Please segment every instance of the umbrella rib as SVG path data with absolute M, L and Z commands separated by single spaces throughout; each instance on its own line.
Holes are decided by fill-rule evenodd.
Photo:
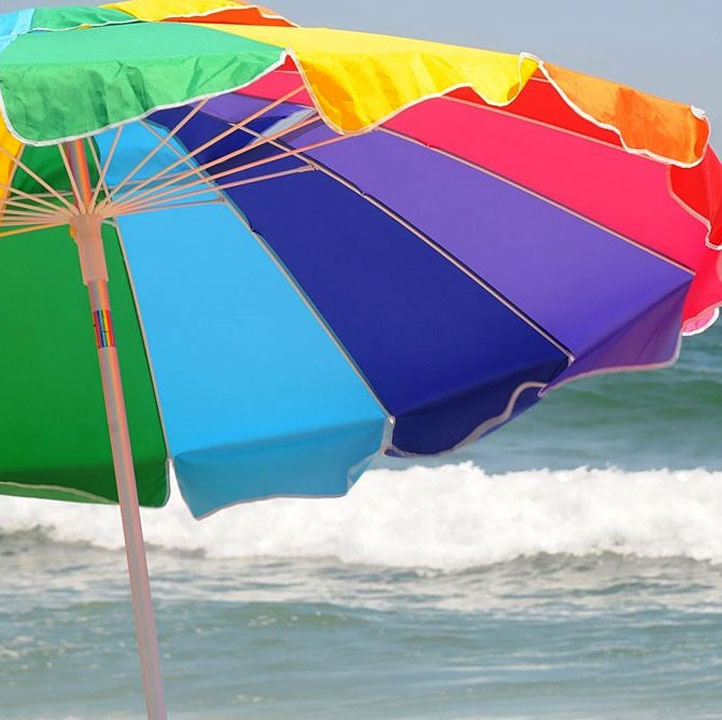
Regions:
M 193 106 L 185 116 L 173 127 L 171 131 L 156 144 L 151 151 L 142 158 L 113 189 L 116 193 L 130 181 L 162 148 L 166 146 L 187 123 L 199 112 L 203 109 L 210 98 L 206 98 Z
M 135 189 L 136 192 L 151 183 L 165 176 L 168 172 L 184 162 L 185 157 L 191 158 L 236 131 L 244 128 L 244 126 L 286 101 L 303 90 L 306 86 L 302 84 L 279 98 L 261 108 L 247 117 L 231 126 L 193 150 L 185 156 L 175 161 L 165 168 L 141 182 Z M 121 201 L 124 196 L 117 197 L 117 190 L 125 184 L 126 178 L 124 178 L 114 191 L 115 199 L 112 195 L 101 203 L 101 207 L 116 201 Z
M 118 209 L 122 205 L 119 203 L 111 203 L 102 207 L 100 203 L 93 208 L 93 212 L 97 212 L 104 217 L 111 217 L 117 214 Z M 142 201 L 144 205 L 146 202 L 155 202 L 152 196 Z M 175 180 L 182 174 L 178 173 L 171 176 L 169 176 Z M 131 203 L 135 204 L 135 199 L 131 197 L 131 202 L 121 204 L 124 206 Z M 204 175 L 203 177 L 199 172 L 199 176 L 202 177 L 204 182 L 207 182 Z M 209 190 L 212 191 L 212 187 L 209 183 Z
M 68 219 L 61 216 L 33 217 L 8 217 L 2 216 L 2 225 L 14 227 L 27 226 L 44 225 L 53 224 L 62 220 L 68 221 Z
M 9 220 L 36 220 L 41 221 L 47 219 L 58 219 L 62 217 L 67 217 L 69 220 L 69 215 L 60 213 L 47 213 L 3 212 L 1 219 L 4 225 Z
M 94 143 L 90 143 L 93 156 L 99 171 L 99 177 L 89 204 L 91 208 L 95 208 L 100 191 L 102 186 L 108 198 L 110 192 L 105 179 L 115 152 L 123 130 L 124 126 L 120 125 L 116 130 L 113 140 L 109 149 L 108 154 L 101 169 L 98 157 L 94 147 Z
M 178 148 L 171 144 L 168 146 L 170 150 L 178 158 L 200 178 L 206 182 L 208 186 L 208 191 L 215 194 L 218 201 L 225 202 L 223 194 L 217 190 L 211 182 L 207 181 L 206 177 L 196 164 L 188 157 L 186 153 L 182 153 Z M 159 140 L 163 137 L 153 124 L 144 120 L 140 120 L 141 124 Z M 210 203 L 214 201 L 209 200 L 207 201 L 197 201 L 186 203 L 173 203 L 173 207 L 179 207 L 196 204 Z M 178 174 L 171 177 L 177 177 Z
M 212 199 L 183 202 L 152 203 L 145 207 L 140 206 L 139 208 L 129 212 L 122 212 L 123 216 L 140 212 L 146 212 L 187 207 L 200 206 L 220 203 L 221 199 L 218 197 L 213 197 Z M 208 192 L 206 189 L 199 192 L 202 193 Z
M 61 201 L 70 211 L 75 212 L 75 209 L 72 204 L 46 181 L 25 164 L 21 161 L 19 157 L 15 157 L 5 148 L 0 143 L 0 152 L 10 159 L 15 166 L 20 168 L 45 188 L 49 191 L 50 195 Z M 2 188 L 8 188 L 4 184 Z M 29 197 L 34 197 L 30 195 Z
M 2 232 L 0 232 L 0 237 L 7 237 L 23 233 L 27 233 L 39 230 L 47 229 L 52 227 L 56 227 L 69 224 L 66 221 L 63 221 L 50 224 L 40 224 L 30 225 L 26 227 L 18 227 L 18 229 Z
M 36 202 L 33 204 L 29 204 L 18 201 L 11 198 L 7 198 L 0 200 L 0 212 L 5 208 L 16 209 L 20 211 L 41 211 L 48 212 L 44 205 Z M 49 202 L 49 207 L 55 210 L 61 209 L 57 205 L 53 205 Z
M 223 190 L 264 181 L 315 170 L 314 166 L 304 165 L 288 170 L 244 179 L 223 184 L 206 187 L 192 192 L 188 192 L 173 198 L 167 199 L 161 202 L 154 200 L 142 203 L 113 206 L 115 210 L 114 215 L 127 215 L 142 212 L 147 212 L 158 209 L 170 209 L 181 206 L 177 205 L 173 201 L 204 194 L 214 190 Z M 198 185 L 198 182 L 192 184 Z
M 28 196 L 34 199 L 39 198 L 47 198 L 56 197 L 55 193 L 43 192 L 39 192 L 37 193 L 33 193 Z M 69 190 L 65 191 L 61 190 L 57 190 L 57 194 L 74 199 L 72 192 Z M 21 192 L 16 189 L 17 188 L 11 187 L 12 192 Z
M 183 172 L 173 180 L 167 179 L 150 190 L 146 190 L 134 196 L 133 201 L 141 199 L 173 184 L 173 183 L 191 176 L 199 171 L 203 171 L 253 150 L 269 142 L 313 123 L 318 122 L 320 118 L 316 114 L 267 137 L 261 142 L 251 143 L 212 160 L 197 166 L 197 170 L 193 168 Z M 143 183 L 133 191 L 124 194 L 114 200 L 115 204 L 123 204 L 141 188 Z M 190 159 L 201 149 L 197 148 L 183 157 Z M 230 172 L 237 172 L 246 168 L 243 165 Z M 178 159 L 173 166 L 180 164 L 183 160 Z M 272 159 L 279 159 L 280 156 Z M 253 166 L 252 162 L 249 166 Z
M 169 149 L 189 168 L 193 170 L 196 175 L 201 178 L 205 177 L 202 172 L 198 169 L 198 165 L 193 163 L 186 153 L 181 152 L 180 150 L 173 145 L 169 145 Z M 163 137 L 162 135 L 151 123 L 141 120 L 141 124 L 143 124 L 145 128 L 159 139 Z M 177 180 L 179 175 L 186 171 L 183 170 L 182 171 L 171 176 Z
M 126 203 L 120 202 L 113 206 L 126 208 L 137 203 L 143 198 L 143 204 L 149 201 L 148 194 L 156 202 L 162 198 L 174 195 L 185 191 L 202 183 L 214 182 L 224 177 L 268 164 L 283 159 L 293 157 L 301 153 L 321 148 L 349 138 L 345 135 L 337 135 L 330 138 L 295 149 L 290 147 L 284 152 L 243 165 L 227 169 L 220 172 L 162 192 L 150 193 L 143 193 L 139 196 Z M 199 166 L 198 170 L 203 170 L 210 165 L 216 164 L 216 161 Z M 156 189 L 162 189 L 163 184 Z M 266 179 L 270 176 L 262 176 Z M 306 162 L 309 167 L 314 168 Z
M 267 143 L 285 152 L 293 147 L 287 144 L 286 144 L 280 139 L 276 139 L 272 140 L 268 140 Z M 298 157 L 311 166 L 316 168 L 316 165 L 310 158 L 303 156 Z M 246 132 L 253 135 L 258 138 L 263 138 L 264 136 L 260 133 L 246 128 Z
M 0 189 L 8 192 L 9 196 L 13 194 L 29 199 L 46 206 L 56 211 L 59 209 L 57 205 L 43 198 L 50 196 L 55 196 L 52 194 L 31 194 L 4 184 L 0 184 Z M 12 199 L 8 200 L 7 199 L 0 202 L 0 206 L 7 202 L 14 202 Z M 71 205 L 69 209 L 74 210 L 74 209 Z

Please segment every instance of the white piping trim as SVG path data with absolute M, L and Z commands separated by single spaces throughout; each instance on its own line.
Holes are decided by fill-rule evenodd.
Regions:
M 268 14 L 264 12 L 262 6 L 255 4 L 248 5 L 229 6 L 208 10 L 202 13 L 193 13 L 172 15 L 156 20 L 150 20 L 139 18 L 128 13 L 128 19 L 108 20 L 104 22 L 91 24 L 83 23 L 71 27 L 53 28 L 37 26 L 31 29 L 26 34 L 36 32 L 63 32 L 72 30 L 101 28 L 106 26 L 158 22 L 173 22 L 168 18 L 181 18 L 188 19 L 206 17 L 226 11 L 257 9 L 262 17 L 270 20 L 279 19 L 288 23 L 290 27 L 300 27 L 280 14 Z M 127 12 L 111 8 L 119 12 Z
M 339 493 L 309 494 L 290 494 L 276 493 L 264 495 L 259 495 L 258 497 L 234 500 L 224 504 L 214 509 L 197 516 L 193 516 L 196 521 L 202 521 L 212 516 L 217 513 L 232 507 L 242 505 L 246 505 L 257 502 L 276 499 L 297 500 L 334 499 L 346 497 L 356 482 L 349 482 L 347 474 L 347 488 L 343 491 Z M 370 463 L 376 455 L 372 455 L 362 460 L 354 466 L 349 469 L 349 473 L 359 466 L 366 460 Z M 186 504 L 190 509 L 190 507 L 178 482 L 180 492 Z
M 610 366 L 583 372 L 557 383 L 553 381 L 540 392 L 541 397 L 553 390 L 575 380 L 605 374 L 628 371 L 641 371 L 667 368 L 675 364 L 679 356 L 683 334 L 682 328 L 680 328 L 673 353 L 670 359 L 654 363 L 631 365 Z M 645 314 L 648 309 L 644 309 L 625 321 L 622 326 L 615 327 L 603 337 L 591 348 L 584 353 L 586 357 L 599 348 L 616 334 Z M 680 285 L 655 302 L 655 307 L 684 289 L 685 298 L 689 290 L 689 285 Z
M 368 465 L 379 452 L 377 451 L 363 457 L 356 463 L 347 469 L 345 490 L 339 493 L 314 493 L 304 494 L 276 493 L 260 495 L 256 497 L 232 500 L 198 516 L 193 516 L 198 520 L 203 519 L 221 510 L 236 505 L 249 503 L 274 498 L 301 499 L 342 497 L 348 493 L 354 483 L 349 481 L 349 475 L 364 464 Z M 334 425 L 326 425 L 313 431 L 290 432 L 283 435 L 261 441 L 261 447 L 268 447 L 297 442 L 310 436 L 319 434 L 325 437 L 336 435 L 338 431 L 366 424 L 362 421 L 345 423 Z M 174 469 L 178 460 L 182 460 L 191 456 L 221 450 L 231 450 L 242 451 L 248 447 L 257 445 L 258 441 L 251 440 L 237 443 L 227 443 L 209 447 L 185 450 L 174 457 L 172 462 Z M 179 481 L 179 488 L 186 504 L 190 507 Z
M 521 70 L 524 60 L 531 60 L 537 63 L 540 70 L 565 103 L 577 114 L 598 127 L 614 132 L 619 138 L 623 149 L 630 154 L 638 155 L 667 164 L 673 164 L 684 168 L 693 167 L 700 163 L 709 144 L 710 132 L 699 159 L 691 163 L 686 163 L 662 156 L 645 149 L 635 149 L 626 144 L 620 130 L 615 126 L 600 122 L 571 101 L 561 88 L 551 77 L 542 60 L 532 53 L 520 52 L 518 56 L 519 88 L 515 95 L 505 102 L 497 102 L 486 97 L 469 82 L 450 85 L 440 92 L 426 94 L 389 113 L 381 119 L 354 131 L 344 130 L 328 117 L 319 105 L 304 69 L 292 49 L 287 47 L 286 51 L 296 66 L 297 70 L 303 81 L 313 105 L 326 124 L 339 134 L 356 135 L 371 131 L 384 124 L 397 115 L 414 106 L 430 99 L 441 98 L 459 89 L 468 88 L 474 92 L 489 106 L 499 108 L 506 107 L 515 101 L 523 91 L 526 84 L 522 85 L 522 75 Z M 699 108 L 693 108 L 692 113 L 700 120 L 700 112 L 709 127 L 709 120 Z
M 710 238 L 712 227 L 710 220 L 690 206 L 675 192 L 671 178 L 671 167 L 668 167 L 667 178 L 667 188 L 670 195 L 674 201 L 696 220 L 700 222 L 706 229 L 705 246 L 711 249 L 718 251 L 722 250 L 722 245 L 716 245 L 710 242 Z
M 485 420 L 470 433 L 452 447 L 435 453 L 420 453 L 401 450 L 392 445 L 391 448 L 396 456 L 401 457 L 438 457 L 455 451 L 479 439 L 484 435 L 505 422 L 511 417 L 517 402 L 522 393 L 532 388 L 544 389 L 545 383 L 536 381 L 525 381 L 516 387 L 509 397 L 505 409 L 499 414 Z M 537 397 L 541 397 L 540 392 Z
M 599 127 L 614 132 L 619 138 L 624 149 L 631 154 L 639 155 L 684 168 L 692 168 L 699 164 L 702 160 L 709 144 L 711 132 L 709 120 L 703 110 L 690 105 L 690 112 L 697 118 L 706 122 L 708 129 L 707 139 L 698 159 L 691 163 L 687 163 L 663 156 L 643 148 L 637 149 L 627 145 L 621 131 L 615 126 L 601 122 L 575 104 L 554 80 L 545 65 L 544 61 L 532 55 L 528 56 L 537 59 L 540 70 L 564 101 L 580 116 Z
M 129 15 L 128 20 L 116 20 L 93 24 L 82 24 L 70 27 L 54 28 L 42 27 L 38 26 L 33 28 L 24 34 L 31 34 L 37 32 L 46 32 L 51 33 L 73 31 L 75 30 L 100 28 L 113 25 L 118 25 L 137 24 L 143 22 Z M 43 7 L 42 9 L 50 9 L 52 8 Z
M 578 374 L 558 382 L 543 383 L 531 381 L 523 383 L 517 387 L 511 396 L 504 412 L 497 416 L 488 419 L 452 448 L 433 454 L 434 457 L 457 450 L 463 446 L 477 440 L 499 425 L 508 420 L 512 413 L 519 396 L 527 389 L 534 387 L 539 387 L 538 399 L 542 399 L 551 392 L 567 384 L 582 379 L 602 375 L 631 371 L 642 371 L 669 368 L 677 362 L 680 353 L 683 334 L 681 331 L 678 336 L 672 356 L 668 359 L 657 363 L 622 366 L 605 367 Z M 428 456 L 430 454 L 402 451 L 392 445 L 393 452 L 401 457 L 419 457 Z
M 319 115 L 324 121 L 326 125 L 332 129 L 338 134 L 350 136 L 362 135 L 375 129 L 406 110 L 431 99 L 441 98 L 457 89 L 470 88 L 489 105 L 500 107 L 504 107 L 512 103 L 518 96 L 523 89 L 522 83 L 522 66 L 525 59 L 535 57 L 525 53 L 520 53 L 518 57 L 518 81 L 519 90 L 512 98 L 504 102 L 499 103 L 485 97 L 475 90 L 472 83 L 464 82 L 451 85 L 440 91 L 426 94 L 395 109 L 380 119 L 368 124 L 357 130 L 347 130 L 338 125 L 324 112 L 317 99 L 312 84 L 309 80 L 304 68 L 292 48 L 286 48 L 286 52 L 296 66 L 296 71 L 300 76 L 305 86 L 310 99 Z
M 117 501 L 110 500 L 86 491 L 57 485 L 50 485 L 30 483 L 21 483 L 12 481 L 0 480 L 0 486 L 7 486 L 21 488 L 30 488 L 39 490 L 58 491 L 63 492 L 102 504 L 116 505 Z M 54 498 L 46 498 L 51 500 Z
M 303 158 L 317 165 L 317 168 L 362 197 L 400 224 L 405 227 L 481 286 L 567 357 L 567 367 L 571 366 L 574 361 L 574 357 L 571 352 L 545 331 L 511 304 L 507 299 L 485 283 L 482 279 L 473 273 L 445 251 L 427 238 L 416 228 L 371 197 L 363 193 L 351 183 L 311 158 L 307 159 L 304 153 L 300 153 Z M 455 450 L 477 439 L 497 425 L 506 421 L 512 413 L 517 400 L 523 391 L 531 387 L 545 388 L 545 383 L 527 381 L 516 388 L 510 397 L 507 406 L 502 414 L 486 420 L 465 438 L 451 448 L 435 453 L 415 453 L 401 450 L 394 446 L 392 442 L 382 452 L 391 449 L 397 455 L 401 457 L 416 457 L 441 455 Z
M 445 96 L 445 100 L 509 117 L 514 118 L 558 132 L 573 136 L 585 141 L 595 142 L 605 147 L 624 153 L 629 153 L 625 147 L 612 144 L 606 141 L 581 134 L 563 127 L 558 127 L 527 116 L 510 113 L 503 109 L 482 105 L 460 98 Z M 704 226 L 706 230 L 705 246 L 716 251 L 722 251 L 722 244 L 716 245 L 710 241 L 712 226 L 710 221 L 690 206 L 675 192 L 671 177 L 672 165 L 668 162 L 657 157 L 640 155 L 643 159 L 662 164 L 666 169 L 666 184 L 669 195 L 683 210 Z M 621 234 L 567 208 L 560 206 L 565 210 L 600 227 L 642 249 L 695 275 L 696 271 Z M 417 142 L 423 146 L 450 156 L 459 161 L 483 170 L 484 168 L 438 148 L 425 144 L 406 134 L 383 127 L 384 131 L 396 134 L 409 140 Z M 701 328 L 691 332 L 683 332 L 684 337 L 702 333 L 714 324 L 719 315 L 719 305 L 709 307 L 697 314 L 698 317 L 711 309 L 715 309 L 715 317 Z M 704 111 L 692 106 L 692 113 L 701 120 L 705 118 Z M 549 82 L 547 79 L 531 78 L 540 82 Z M 516 184 L 511 181 L 497 175 L 501 179 Z M 549 199 L 539 196 L 548 201 L 558 205 Z M 492 171 L 487 171 L 495 175 Z
M 369 381 L 355 362 L 351 355 L 331 328 L 305 292 L 285 265 L 260 234 L 256 233 L 241 212 L 229 198 L 223 193 L 219 193 L 223 198 L 225 204 L 244 226 L 258 244 L 272 261 L 332 341 L 351 368 L 356 374 L 387 418 L 386 425 L 391 427 L 394 422 L 394 417 L 383 404 Z M 383 444 L 378 452 L 383 452 L 385 446 Z M 386 428 L 382 442 L 386 441 Z
M 125 123 L 145 117 L 156 111 L 177 107 L 202 100 L 241 90 L 266 75 L 283 66 L 287 58 L 291 57 L 317 111 L 326 124 L 340 134 L 349 135 L 363 134 L 377 128 L 405 110 L 429 99 L 442 97 L 460 88 L 469 88 L 490 106 L 503 107 L 510 105 L 522 92 L 526 84 L 522 84 L 522 67 L 525 60 L 533 61 L 562 98 L 577 114 L 599 127 L 613 132 L 617 134 L 623 147 L 627 152 L 687 168 L 696 166 L 701 162 L 709 144 L 710 131 L 700 156 L 695 162 L 687 163 L 662 156 L 645 149 L 632 148 L 627 145 L 620 130 L 616 127 L 599 121 L 575 104 L 552 78 L 543 61 L 536 55 L 526 52 L 520 52 L 518 56 L 518 89 L 514 96 L 504 102 L 497 102 L 486 97 L 469 82 L 452 84 L 441 91 L 424 95 L 392 111 L 382 118 L 355 131 L 344 130 L 329 118 L 320 106 L 303 66 L 291 48 L 284 48 L 278 61 L 248 82 L 238 87 L 185 99 L 176 103 L 156 106 L 139 115 L 80 134 L 46 141 L 30 141 L 19 134 L 10 121 L 6 111 L 2 88 L 0 85 L 0 113 L 10 133 L 19 140 L 27 144 L 40 146 L 79 139 Z M 702 117 L 710 130 L 709 120 L 700 108 L 691 106 L 691 111 L 696 118 Z
M 710 328 L 717 320 L 720 313 L 719 309 L 722 304 L 722 300 L 721 302 L 707 306 L 699 312 L 693 317 L 683 322 L 683 329 L 682 333 L 685 337 L 700 334 Z M 705 238 L 705 247 L 718 252 L 722 251 L 722 244 L 716 245 L 710 241 L 712 229 L 712 224 L 710 220 L 702 215 L 689 205 L 675 192 L 671 176 L 671 167 L 668 165 L 667 174 L 667 188 L 670 195 L 675 202 L 692 217 L 703 225 L 706 231 Z M 684 331 L 684 325 L 688 323 L 693 322 L 698 318 L 711 310 L 713 311 L 713 316 L 707 323 L 693 331 Z M 716 270 L 718 278 L 722 283 L 722 255 L 716 262 Z
M 655 363 L 635 365 L 626 365 L 605 367 L 581 373 L 568 378 L 556 383 L 552 382 L 545 386 L 540 392 L 540 399 L 552 392 L 572 382 L 583 379 L 597 376 L 625 372 L 636 372 L 652 370 L 665 369 L 672 366 L 678 361 L 681 349 L 683 333 L 680 331 L 673 354 L 669 359 Z
M 223 504 L 214 509 L 196 516 L 193 516 L 196 521 L 202 521 L 222 511 L 235 506 L 246 505 L 257 502 L 276 499 L 287 499 L 291 500 L 300 499 L 335 499 L 345 497 L 351 489 L 352 483 L 345 491 L 335 494 L 299 494 L 293 495 L 278 493 L 263 495 L 257 497 L 235 500 Z M 188 502 L 179 483 L 178 484 L 180 492 L 187 507 L 190 507 Z M 175 473 L 175 463 L 173 463 L 174 471 Z
M 720 315 L 720 306 L 715 307 L 698 313 L 696 317 L 699 317 L 710 309 L 712 309 L 712 315 L 709 321 L 693 331 L 683 331 L 683 337 L 689 337 L 701 334 L 713 326 L 717 321 Z M 697 319 L 695 317 L 691 320 Z
M 266 68 L 260 73 L 242 85 L 196 96 L 176 102 L 154 106 L 140 114 L 79 134 L 47 140 L 37 141 L 24 138 L 14 127 L 10 121 L 5 105 L 2 84 L 0 84 L 0 114 L 10 134 L 24 144 L 39 147 L 50 146 L 79 139 L 83 139 L 120 126 L 144 119 L 155 112 L 179 107 L 228 94 L 237 92 L 259 80 L 266 75 L 271 73 L 285 63 L 288 56 L 287 52 L 282 50 L 279 60 Z

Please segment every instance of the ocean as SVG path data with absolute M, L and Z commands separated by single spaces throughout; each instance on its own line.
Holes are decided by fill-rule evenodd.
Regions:
M 235 507 L 196 523 L 175 492 L 167 508 L 143 512 L 170 716 L 179 720 L 441 719 L 446 720 L 549 718 L 584 720 L 722 718 L 722 326 L 686 340 L 675 368 L 585 379 L 555 391 L 525 415 L 473 446 L 429 462 L 386 460 L 364 475 L 346 498 L 329 500 L 275 500 Z M 0 717 L 4 720 L 137 720 L 144 716 L 117 508 L 0 498 Z

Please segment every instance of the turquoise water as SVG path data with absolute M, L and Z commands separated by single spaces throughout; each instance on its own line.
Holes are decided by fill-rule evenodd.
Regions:
M 578 382 L 552 394 L 528 414 L 473 447 L 430 463 L 388 462 L 365 475 L 347 498 L 336 500 L 279 500 L 233 508 L 197 524 L 175 496 L 165 510 L 144 514 L 171 718 L 189 720 L 310 718 L 381 719 L 442 718 L 697 719 L 722 717 L 722 458 L 719 448 L 722 395 L 722 327 L 686 341 L 675 369 L 602 377 Z M 8 498 L 0 500 L 0 716 L 9 720 L 141 718 L 143 712 L 117 511 Z

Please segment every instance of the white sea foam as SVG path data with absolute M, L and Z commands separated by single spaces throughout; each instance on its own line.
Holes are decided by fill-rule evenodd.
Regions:
M 406 567 L 461 568 L 488 564 L 541 553 L 589 554 L 609 551 L 646 557 L 682 556 L 722 563 L 722 473 L 703 470 L 626 472 L 582 468 L 566 471 L 545 470 L 489 475 L 469 463 L 433 468 L 417 467 L 402 471 L 378 470 L 367 473 L 345 499 L 300 500 L 277 499 L 233 507 L 199 522 L 192 519 L 176 491 L 166 509 L 143 512 L 147 542 L 168 549 L 200 551 L 214 557 L 335 557 L 344 562 Z M 69 504 L 4 497 L 0 501 L 0 532 L 9 533 L 41 527 L 50 539 L 61 542 L 86 542 L 109 549 L 122 546 L 117 508 Z

